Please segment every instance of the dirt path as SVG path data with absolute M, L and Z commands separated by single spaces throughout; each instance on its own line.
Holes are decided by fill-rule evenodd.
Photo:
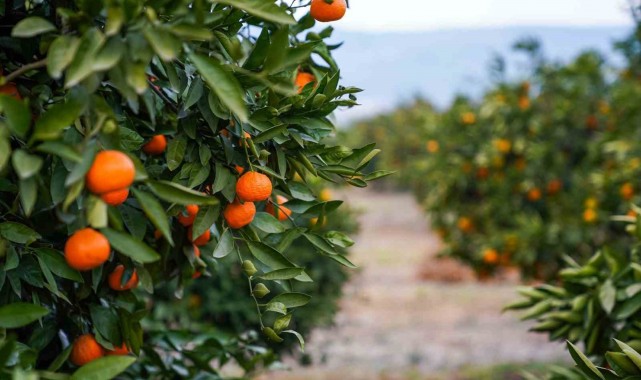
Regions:
M 315 365 L 307 368 L 300 367 L 292 360 L 287 362 L 293 369 L 292 373 L 281 372 L 270 375 L 267 379 L 394 379 L 425 378 L 426 374 L 453 370 L 466 366 L 538 361 L 543 362 L 557 361 L 567 356 L 560 345 L 548 342 L 545 336 L 527 333 L 527 325 L 517 320 L 514 315 L 500 313 L 502 306 L 515 299 L 514 286 L 509 284 L 480 284 L 476 282 L 440 283 L 419 281 L 417 274 L 419 267 L 428 255 L 435 255 L 440 244 L 438 238 L 429 232 L 424 214 L 409 194 L 381 193 L 370 191 L 350 191 L 340 195 L 354 208 L 360 211 L 361 230 L 350 258 L 361 268 L 348 285 L 334 327 L 315 331 L 309 338 L 306 351 L 313 357 Z

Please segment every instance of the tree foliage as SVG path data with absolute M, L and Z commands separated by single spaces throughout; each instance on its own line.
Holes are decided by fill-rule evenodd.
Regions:
M 323 284 L 314 283 L 316 259 L 303 261 L 290 246 L 301 244 L 311 253 L 342 266 L 354 267 L 344 254 L 351 241 L 342 231 L 323 231 L 308 222 L 313 219 L 321 226 L 342 202 L 319 198 L 317 180 L 361 186 L 385 173 L 366 174 L 362 170 L 377 153 L 372 144 L 358 150 L 326 143 L 335 130 L 329 115 L 337 108 L 355 106 L 358 88 L 341 86 L 339 69 L 330 52 L 339 46 L 326 43 L 333 28 L 309 30 L 316 24 L 308 14 L 293 16 L 299 6 L 270 1 L 227 0 L 215 1 L 35 1 L 8 0 L 0 4 L 0 150 L 0 305 L 0 324 L 3 340 L 0 356 L 5 372 L 37 371 L 35 375 L 52 378 L 54 372 L 71 373 L 78 378 L 109 378 L 121 373 L 136 360 L 127 356 L 106 356 L 77 369 L 67 362 L 73 340 L 81 334 L 92 333 L 106 352 L 123 346 L 140 359 L 124 376 L 151 378 L 219 378 L 218 366 L 233 360 L 249 371 L 276 358 L 269 352 L 253 344 L 260 338 L 280 342 L 288 335 L 303 344 L 303 336 L 294 330 L 296 310 L 310 302 L 310 296 L 300 291 L 302 285 L 312 293 Z M 188 299 L 194 281 L 206 284 L 209 275 L 224 276 L 241 268 L 246 274 L 234 296 L 250 298 L 262 337 L 212 329 L 190 329 L 162 324 L 162 319 L 150 319 L 157 293 Z M 135 166 L 135 180 L 124 203 L 110 207 L 85 178 L 103 151 L 123 151 Z M 256 202 L 257 212 L 250 225 L 241 229 L 229 228 L 222 211 L 236 199 L 236 183 L 241 172 L 265 173 L 275 189 L 266 202 Z M 106 236 L 113 252 L 108 261 L 92 270 L 79 272 L 68 265 L 62 252 L 70 235 L 83 228 L 91 228 Z M 125 266 L 121 284 L 138 275 L 139 290 L 117 292 L 106 286 L 109 275 L 119 263 Z M 286 197 L 290 215 L 283 221 L 265 212 L 278 195 Z M 155 135 L 168 139 L 165 154 L 156 155 L 144 147 Z M 293 85 L 298 71 L 314 74 L 315 81 L 299 89 Z M 191 226 L 178 221 L 188 205 L 200 206 Z M 236 265 L 219 264 L 223 258 L 236 258 Z M 197 250 L 190 240 L 206 243 Z M 116 180 L 102 176 L 98 183 Z M 336 265 L 321 270 L 338 271 Z

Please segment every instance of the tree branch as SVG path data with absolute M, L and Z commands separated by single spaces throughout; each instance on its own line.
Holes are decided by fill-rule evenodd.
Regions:
M 37 69 L 46 66 L 47 62 L 46 58 L 39 61 L 34 62 L 24 65 L 18 69 L 9 74 L 5 78 L 5 82 L 10 82 L 14 80 L 29 71 Z

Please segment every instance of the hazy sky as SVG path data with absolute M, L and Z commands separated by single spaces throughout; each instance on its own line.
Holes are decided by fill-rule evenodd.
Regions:
M 344 19 L 337 25 L 340 29 L 377 31 L 398 30 L 429 30 L 441 28 L 481 27 L 492 26 L 515 25 L 626 25 L 630 23 L 625 0 L 350 0 L 350 9 Z

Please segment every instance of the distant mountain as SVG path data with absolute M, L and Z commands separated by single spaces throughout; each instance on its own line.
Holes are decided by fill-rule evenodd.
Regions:
M 458 92 L 477 96 L 489 83 L 488 66 L 495 54 L 500 54 L 507 58 L 510 75 L 514 77 L 523 76 L 525 63 L 522 56 L 515 55 L 511 48 L 515 42 L 525 37 L 534 37 L 541 40 L 546 57 L 560 61 L 568 61 L 583 50 L 592 49 L 602 52 L 609 59 L 616 62 L 616 56 L 612 49 L 613 42 L 622 39 L 632 29 L 623 27 L 509 27 L 492 29 L 449 30 L 408 33 L 378 33 L 335 31 L 333 41 L 344 41 L 344 46 L 336 51 L 335 57 L 341 66 L 344 83 L 360 87 L 367 90 L 358 97 L 362 106 L 337 115 L 339 121 L 344 123 L 355 118 L 366 117 L 388 109 L 419 94 L 427 98 L 439 106 L 446 106 Z

